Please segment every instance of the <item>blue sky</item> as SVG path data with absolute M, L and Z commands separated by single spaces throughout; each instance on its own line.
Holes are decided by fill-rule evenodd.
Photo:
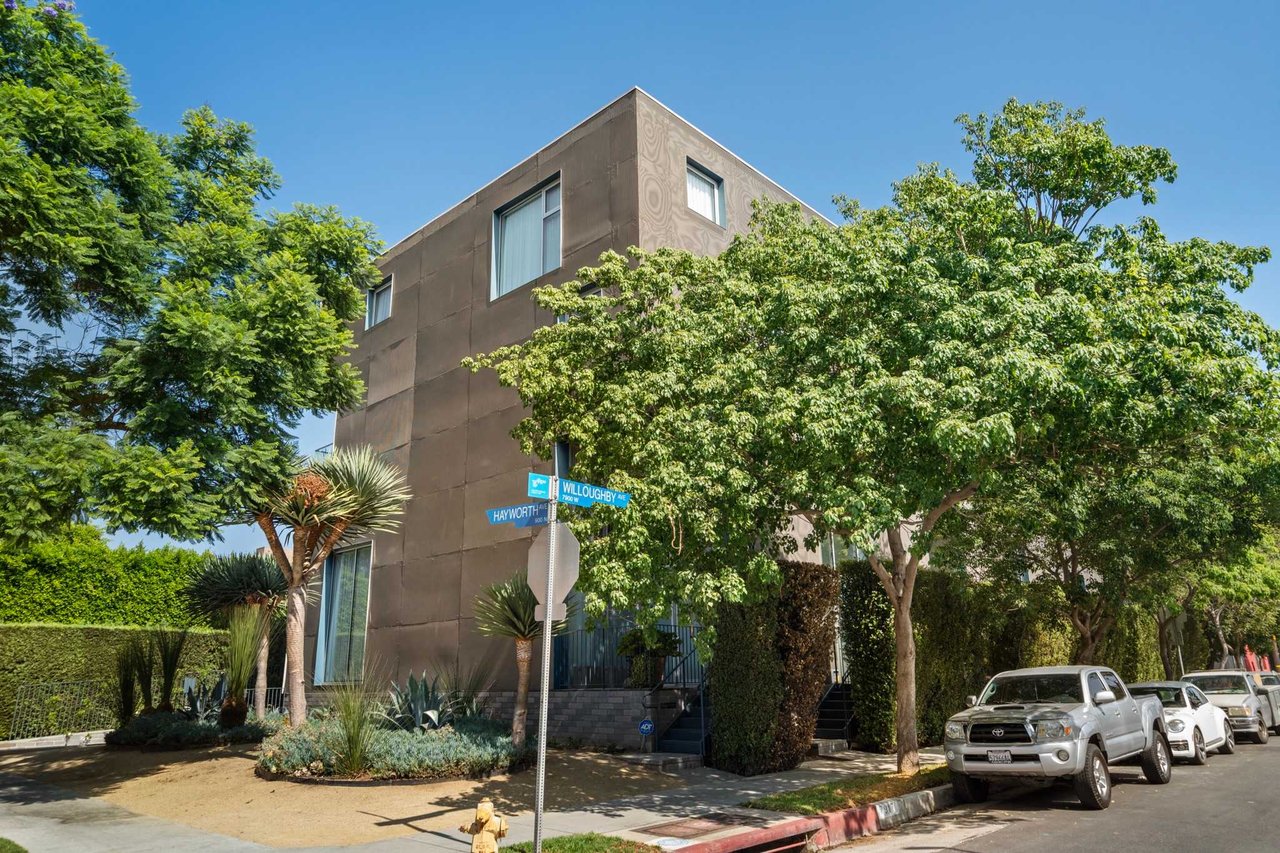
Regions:
M 1059 100 L 1105 118 L 1116 141 L 1168 146 L 1180 168 L 1179 182 L 1163 189 L 1154 213 L 1172 237 L 1196 236 L 1280 247 L 1280 61 L 1276 57 L 1280 2 L 876 3 L 563 3 L 302 2 L 81 0 L 78 9 L 93 34 L 110 48 L 130 73 L 144 124 L 171 131 L 184 109 L 207 103 L 220 114 L 255 125 L 260 149 L 275 162 L 286 183 L 272 204 L 283 208 L 296 200 L 330 203 L 375 223 L 385 242 L 395 242 L 630 88 L 639 85 L 800 197 L 830 214 L 835 193 L 877 204 L 887 201 L 892 181 L 933 160 L 963 170 L 967 163 L 953 119 L 959 113 L 997 110 L 1006 98 Z M 1280 326 L 1280 273 L 1273 261 L 1243 302 Z M 329 442 L 332 424 L 326 419 L 303 424 L 299 439 L 305 449 Z M 230 531 L 218 550 L 258 546 L 254 532 Z

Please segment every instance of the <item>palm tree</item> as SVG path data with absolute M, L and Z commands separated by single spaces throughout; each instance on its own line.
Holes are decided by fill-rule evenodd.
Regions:
M 303 661 L 307 589 L 337 544 L 395 529 L 404 504 L 411 496 L 403 472 L 368 447 L 340 448 L 320 459 L 311 459 L 278 488 L 264 488 L 251 515 L 266 536 L 270 551 L 286 580 L 286 656 L 290 723 L 296 727 L 305 722 L 307 710 Z M 288 552 L 281 541 L 291 542 Z
M 512 741 L 517 746 L 523 745 L 526 737 L 527 705 L 534 642 L 542 636 L 543 624 L 534 617 L 538 602 L 523 573 L 511 578 L 485 587 L 476 598 L 474 607 L 477 629 L 482 635 L 513 638 L 515 643 L 518 678 L 512 729 Z M 552 636 L 563 632 L 567 625 L 567 620 L 557 620 L 552 623 Z
M 183 591 L 190 611 L 221 624 L 226 623 L 233 608 L 248 606 L 261 608 L 266 626 L 283 614 L 288 589 L 284 576 L 274 560 L 257 554 L 231 554 L 208 557 L 199 564 Z M 254 711 L 259 720 L 266 714 L 267 677 L 270 643 L 270 630 L 264 630 L 257 651 L 257 674 L 255 684 Z

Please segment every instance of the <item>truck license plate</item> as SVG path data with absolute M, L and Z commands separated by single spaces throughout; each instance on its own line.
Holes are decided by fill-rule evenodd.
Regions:
M 1011 752 L 1008 750 L 987 750 L 987 756 L 988 762 L 992 764 L 1012 764 Z

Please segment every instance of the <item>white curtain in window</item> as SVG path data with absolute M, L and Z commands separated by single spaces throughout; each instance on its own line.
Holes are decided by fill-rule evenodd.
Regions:
M 325 635 L 325 661 L 323 680 L 327 682 L 341 682 L 360 679 L 363 672 L 363 660 L 366 634 L 371 548 L 364 547 L 340 552 L 333 556 L 326 567 L 324 583 L 327 621 Z
M 543 241 L 543 205 L 541 193 L 520 206 L 502 215 L 500 221 L 498 295 L 502 295 L 538 277 L 543 271 L 542 255 Z
M 712 182 L 694 170 L 690 168 L 687 172 L 687 188 L 688 206 L 696 212 L 713 221 L 718 221 L 714 186 Z

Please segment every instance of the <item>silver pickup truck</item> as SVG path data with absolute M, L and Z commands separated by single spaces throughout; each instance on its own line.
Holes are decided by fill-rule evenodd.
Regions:
M 1109 765 L 1137 758 L 1148 781 L 1155 784 L 1169 783 L 1172 767 L 1162 706 L 1157 696 L 1133 697 L 1114 671 L 1099 666 L 1065 666 L 1006 671 L 993 677 L 979 697 L 971 697 L 970 708 L 950 718 L 945 728 L 945 752 L 957 799 L 975 803 L 987 799 L 990 780 L 1002 778 L 1071 778 L 1078 797 L 1087 808 L 1104 809 L 1111 803 L 1112 791 Z
M 1258 674 L 1241 670 L 1212 670 L 1186 673 L 1183 679 L 1193 684 L 1206 694 L 1210 701 L 1225 711 L 1236 734 L 1251 737 L 1257 744 L 1266 744 L 1270 733 L 1280 734 L 1280 690 L 1259 684 Z

